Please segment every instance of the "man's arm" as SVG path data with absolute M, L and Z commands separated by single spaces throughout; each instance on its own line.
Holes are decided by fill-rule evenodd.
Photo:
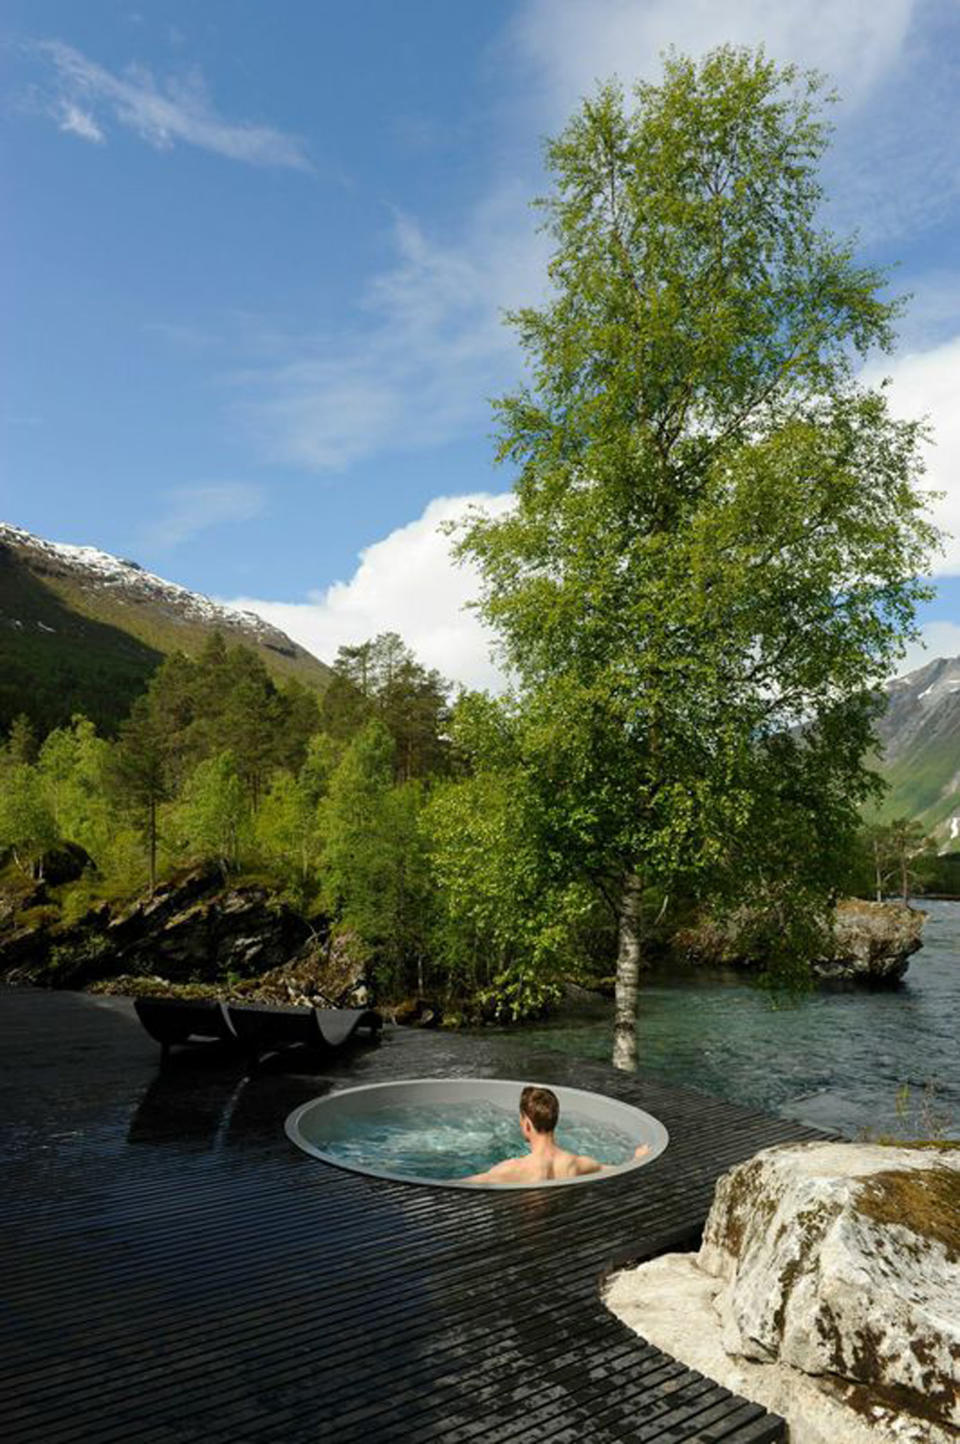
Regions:
M 576 1172 L 578 1176 L 583 1176 L 598 1172 L 612 1172 L 624 1165 L 615 1165 L 603 1164 L 588 1156 L 576 1156 Z M 645 1156 L 650 1150 L 648 1145 L 640 1145 L 635 1149 L 634 1158 L 639 1159 Z

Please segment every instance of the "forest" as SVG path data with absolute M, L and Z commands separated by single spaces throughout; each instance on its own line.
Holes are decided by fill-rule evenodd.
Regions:
M 110 739 L 82 715 L 38 740 L 27 718 L 17 719 L 0 754 L 0 844 L 9 874 L 42 880 L 44 859 L 66 842 L 81 847 L 89 859 L 81 879 L 46 890 L 68 924 L 103 902 L 128 899 L 197 864 L 214 863 L 227 881 L 261 880 L 332 939 L 345 936 L 369 955 L 379 990 L 388 997 L 430 993 L 464 1001 L 488 1016 L 518 1016 L 540 1009 L 558 990 L 557 977 L 601 955 L 606 932 L 596 899 L 552 885 L 547 862 L 523 836 L 530 826 L 523 794 L 506 766 L 493 773 L 479 760 L 492 724 L 493 705 L 477 695 L 452 700 L 452 685 L 419 664 L 395 633 L 339 650 L 332 682 L 322 697 L 293 680 L 278 687 L 250 647 L 230 646 L 215 632 L 199 656 L 170 655 Z
M 47 909 L 70 925 L 104 902 L 124 902 L 197 865 L 215 864 L 226 883 L 258 880 L 307 919 L 326 939 L 361 951 L 384 999 L 434 998 L 450 1013 L 476 1019 L 518 1019 L 540 1013 L 559 997 L 565 978 L 597 983 L 611 974 L 616 942 L 616 907 L 603 876 L 573 875 L 551 834 L 551 818 L 522 759 L 516 711 L 508 701 L 459 690 L 420 664 L 394 632 L 339 651 L 332 682 L 322 696 L 294 681 L 278 686 L 252 650 L 213 633 L 200 656 L 169 655 L 111 738 L 82 716 L 38 739 L 26 718 L 16 720 L 0 753 L 0 839 L 7 877 L 42 882 L 45 861 L 66 843 L 83 849 L 86 863 L 79 879 L 47 888 Z M 863 896 L 942 885 L 936 856 L 909 822 L 851 832 L 848 856 L 837 854 L 838 880 Z M 644 906 L 658 924 L 648 940 L 652 960 L 669 952 L 669 936 L 706 895 L 723 896 L 723 868 L 738 866 L 732 854 L 680 895 L 650 894 Z M 758 927 L 780 915 L 769 907 Z

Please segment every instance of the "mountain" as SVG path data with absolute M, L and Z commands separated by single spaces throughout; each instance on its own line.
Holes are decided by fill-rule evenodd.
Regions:
M 42 733 L 81 711 L 110 733 L 166 654 L 179 650 L 195 656 L 214 629 L 222 632 L 229 643 L 252 646 L 278 683 L 294 677 L 317 692 L 326 689 L 331 669 L 256 614 L 227 607 L 145 570 L 138 564 L 93 548 L 52 542 L 0 522 L 0 732 L 21 712 L 27 712 Z M 903 816 L 919 819 L 945 850 L 960 851 L 960 658 L 938 659 L 886 685 L 887 707 L 877 727 L 884 751 L 877 765 L 891 785 L 879 813 L 884 820 Z
M 938 840 L 941 850 L 960 849 L 960 657 L 934 660 L 906 676 L 887 684 L 887 707 L 877 729 L 884 749 L 880 770 L 891 785 L 880 811 L 884 820 L 902 816 L 918 819 Z
M 228 644 L 244 644 L 254 649 L 278 683 L 294 678 L 315 691 L 325 690 L 331 669 L 254 613 L 232 609 L 144 570 L 139 564 L 90 547 L 51 542 L 12 525 L 0 523 L 0 729 L 6 730 L 14 716 L 26 711 L 41 732 L 66 722 L 78 710 L 111 732 L 165 655 L 178 650 L 195 656 L 211 633 L 219 629 Z

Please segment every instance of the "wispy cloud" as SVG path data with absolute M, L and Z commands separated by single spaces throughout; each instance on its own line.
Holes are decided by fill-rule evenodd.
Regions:
M 597 82 L 618 75 L 624 83 L 656 75 L 660 54 L 671 46 L 694 56 L 722 43 L 763 45 L 774 59 L 794 61 L 827 73 L 840 87 L 850 103 L 864 102 L 896 61 L 918 0 L 826 0 L 707 0 L 558 0 L 532 0 L 519 8 L 507 32 L 507 48 L 513 62 L 528 78 L 530 99 L 551 126 L 561 123 L 583 96 L 592 93 Z
M 102 142 L 106 136 L 104 113 L 115 123 L 130 130 L 156 149 L 167 150 L 182 142 L 234 160 L 260 166 L 312 169 L 302 139 L 271 127 L 227 120 L 216 112 L 198 68 L 159 81 L 145 66 L 133 64 L 117 75 L 59 40 L 34 42 L 29 48 L 46 61 L 53 71 L 55 88 L 46 108 L 62 129 L 89 141 Z
M 831 115 L 837 133 L 824 169 L 831 224 L 843 231 L 857 229 L 865 243 L 887 242 L 920 232 L 943 219 L 960 196 L 960 161 L 954 139 L 960 126 L 960 92 L 956 84 L 956 0 L 777 0 L 627 0 L 532 0 L 518 9 L 505 34 L 502 57 L 522 85 L 526 117 L 553 131 L 600 81 L 617 74 L 625 84 L 658 74 L 660 54 L 671 46 L 696 56 L 721 43 L 762 45 L 773 59 L 819 70 L 838 91 L 842 103 Z
M 469 687 L 502 689 L 505 679 L 489 656 L 493 639 L 467 604 L 478 596 L 479 580 L 473 567 L 454 563 L 450 541 L 441 524 L 460 518 L 477 505 L 490 515 L 500 515 L 513 504 L 511 496 L 484 494 L 434 498 L 419 518 L 363 549 L 351 579 L 310 594 L 303 602 L 279 602 L 246 597 L 230 599 L 229 605 L 258 613 L 323 660 L 332 661 L 341 645 L 354 644 L 387 630 L 398 631 L 425 665 L 436 668 L 444 675 Z
M 906 313 L 897 326 L 899 341 L 903 348 L 912 352 L 929 349 L 952 339 L 960 334 L 960 270 L 929 270 L 921 273 L 894 273 L 891 291 L 895 294 L 906 293 L 909 297 Z
M 246 394 L 236 407 L 269 459 L 319 470 L 341 470 L 361 458 L 384 450 L 439 445 L 465 432 L 490 429 L 489 398 L 516 376 L 519 364 L 512 334 L 502 325 L 501 310 L 533 299 L 543 286 L 545 251 L 526 206 L 526 196 L 511 186 L 486 198 L 468 217 L 465 240 L 445 243 L 429 237 L 415 220 L 401 215 L 395 222 L 396 263 L 371 280 L 358 306 L 355 325 L 341 334 L 308 334 L 290 339 L 284 361 L 251 368 L 231 379 Z
M 915 7 L 914 21 L 896 58 L 869 101 L 851 114 L 847 105 L 840 108 L 836 141 L 824 171 L 830 202 L 831 223 L 843 231 L 856 230 L 863 242 L 883 249 L 916 244 L 919 238 L 951 217 L 960 198 L 960 159 L 954 139 L 960 127 L 960 90 L 956 85 L 957 8 L 946 0 L 931 0 Z
M 499 154 L 510 155 L 511 179 L 495 183 L 464 218 L 458 236 L 441 238 L 414 217 L 401 216 L 395 226 L 396 262 L 371 280 L 359 300 L 354 323 L 339 332 L 292 335 L 283 349 L 233 379 L 242 391 L 237 412 L 268 460 L 320 470 L 340 470 L 365 457 L 390 450 L 443 444 L 454 437 L 490 430 L 489 397 L 511 387 L 521 368 L 512 333 L 502 326 L 502 309 L 537 302 L 544 292 L 547 243 L 537 235 L 527 202 L 544 184 L 536 172 L 518 173 L 527 153 L 518 138 L 557 129 L 598 79 L 619 72 L 625 82 L 659 74 L 661 52 L 671 44 L 695 54 L 723 41 L 765 45 L 773 57 L 823 69 L 845 94 L 833 175 L 850 226 L 860 224 L 872 236 L 898 229 L 922 184 L 918 166 L 900 188 L 899 211 L 891 203 L 886 175 L 902 169 L 893 120 L 888 144 L 873 138 L 894 89 L 906 109 L 927 74 L 946 72 L 931 47 L 927 20 L 943 0 L 853 0 L 841 7 L 824 0 L 658 0 L 533 0 L 519 8 L 504 33 L 499 52 L 514 99 L 501 102 Z M 922 329 L 918 311 L 911 342 L 947 339 L 949 327 Z M 873 145 L 877 163 L 857 174 L 857 147 Z M 950 97 L 934 87 L 939 118 L 952 114 Z M 945 124 L 935 154 L 949 148 L 957 126 Z M 850 217 L 846 191 L 858 193 L 858 214 Z
M 193 538 L 202 532 L 226 522 L 247 521 L 260 514 L 264 506 L 264 498 L 260 488 L 246 483 L 223 483 L 198 487 L 173 489 L 163 494 L 166 505 L 164 514 L 144 528 L 142 536 L 143 545 L 160 549 L 171 549 Z
M 61 116 L 58 129 L 94 143 L 101 144 L 105 141 L 104 133 L 91 114 L 71 102 L 63 101 L 61 105 Z
M 903 676 L 921 667 L 937 658 L 960 656 L 960 624 L 947 620 L 934 620 L 922 626 L 920 641 L 908 644 L 903 658 L 898 666 L 896 675 Z

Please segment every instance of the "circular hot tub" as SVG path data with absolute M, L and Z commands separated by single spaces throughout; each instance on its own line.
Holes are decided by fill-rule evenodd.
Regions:
M 661 1122 L 641 1109 L 604 1095 L 564 1086 L 553 1086 L 561 1111 L 555 1138 L 561 1146 L 610 1166 L 605 1171 L 576 1178 L 528 1184 L 491 1185 L 467 1182 L 467 1175 L 483 1171 L 504 1157 L 523 1155 L 527 1151 L 518 1120 L 520 1094 L 525 1084 L 517 1080 L 459 1079 L 397 1081 L 342 1090 L 305 1102 L 286 1118 L 287 1136 L 307 1153 L 337 1167 L 382 1178 L 431 1186 L 470 1188 L 558 1188 L 594 1183 L 644 1167 L 666 1148 L 669 1134 Z M 648 1150 L 641 1159 L 634 1157 L 639 1145 Z

